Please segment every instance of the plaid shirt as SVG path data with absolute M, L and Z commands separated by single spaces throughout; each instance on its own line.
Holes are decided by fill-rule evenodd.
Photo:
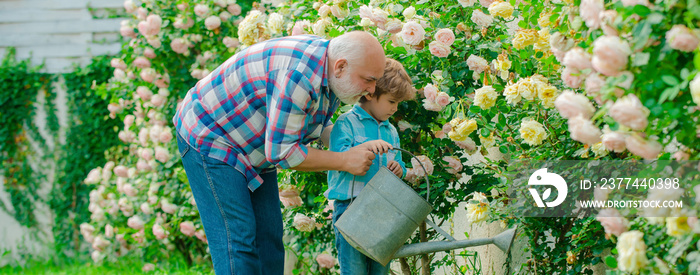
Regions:
M 294 167 L 305 161 L 308 151 L 307 144 L 319 138 L 324 127 L 330 125 L 330 119 L 340 102 L 329 89 L 326 76 L 326 55 L 329 41 L 316 36 L 304 35 L 269 40 L 253 45 L 234 55 L 189 90 L 173 118 L 177 133 L 189 144 L 203 155 L 222 161 L 232 166 L 247 177 L 249 190 L 253 191 L 263 183 L 260 174 L 273 170 L 277 166 L 284 169 Z
M 396 148 L 400 148 L 400 141 L 397 130 L 388 120 L 379 122 L 363 109 L 359 105 L 355 105 L 350 111 L 339 116 L 331 133 L 330 144 L 330 150 L 336 152 L 343 152 L 348 150 L 353 147 L 369 141 L 381 139 L 389 143 Z M 348 172 L 340 171 L 329 171 L 327 176 L 329 189 L 324 193 L 328 199 L 343 200 L 347 200 L 357 196 L 365 185 L 370 181 L 379 170 L 380 167 L 386 167 L 391 159 L 399 163 L 403 171 L 403 175 L 406 175 L 405 163 L 402 161 L 401 152 L 396 150 L 390 150 L 388 153 L 380 155 L 374 159 L 371 167 L 364 176 L 354 176 Z

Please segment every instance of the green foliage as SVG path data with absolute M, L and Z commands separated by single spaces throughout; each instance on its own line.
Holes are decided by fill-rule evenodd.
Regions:
M 34 214 L 34 204 L 41 200 L 37 192 L 43 175 L 40 171 L 35 171 L 29 164 L 29 160 L 32 156 L 32 150 L 30 150 L 30 141 L 34 141 L 41 149 L 47 149 L 42 138 L 33 122 L 37 97 L 40 92 L 44 92 L 48 101 L 52 99 L 50 87 L 51 76 L 38 72 L 41 67 L 32 67 L 28 60 L 18 61 L 15 57 L 15 49 L 10 47 L 0 66 L 0 111 L 0 164 L 0 169 L 5 179 L 5 188 L 10 196 L 12 206 L 0 205 L 4 211 L 12 214 L 21 225 L 31 227 L 37 224 Z M 49 123 L 56 123 L 55 116 L 48 116 Z M 49 128 L 55 130 L 57 125 Z M 47 108 L 51 110 L 50 103 Z
M 94 167 L 103 165 L 108 161 L 104 153 L 108 149 L 118 144 L 115 130 L 121 123 L 109 118 L 109 112 L 107 108 L 109 101 L 97 95 L 93 85 L 97 83 L 105 83 L 112 75 L 113 70 L 110 66 L 110 56 L 98 56 L 90 64 L 84 67 L 76 67 L 74 71 L 63 75 L 65 82 L 67 94 L 69 125 L 66 130 L 66 140 L 59 152 L 58 173 L 49 204 L 55 215 L 55 221 L 53 229 L 56 250 L 58 254 L 74 255 L 85 251 L 80 249 L 78 225 L 89 220 L 90 214 L 88 210 L 88 194 L 94 187 L 82 183 L 90 170 Z

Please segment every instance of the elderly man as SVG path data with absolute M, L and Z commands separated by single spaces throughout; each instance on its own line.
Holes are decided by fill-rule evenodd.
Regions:
M 383 74 L 385 63 L 383 48 L 374 36 L 364 32 L 349 32 L 329 41 L 315 36 L 295 36 L 265 41 L 249 47 L 233 56 L 199 82 L 188 92 L 173 118 L 177 133 L 178 147 L 207 237 L 216 274 L 283 274 L 284 250 L 282 239 L 283 229 L 276 173 L 277 168 L 311 171 L 336 170 L 364 176 L 375 155 L 366 149 L 356 148 L 340 153 L 308 148 L 307 144 L 322 137 L 326 139 L 332 127 L 330 120 L 340 103 L 353 104 L 366 93 L 373 93 L 376 82 Z

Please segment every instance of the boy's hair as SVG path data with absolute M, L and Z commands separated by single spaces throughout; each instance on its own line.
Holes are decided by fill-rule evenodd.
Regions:
M 401 101 L 410 100 L 415 98 L 416 92 L 411 79 L 401 63 L 391 58 L 386 58 L 386 63 L 383 76 L 377 81 L 375 90 L 372 96 L 377 98 L 382 95 L 387 94 L 392 96 Z M 360 97 L 360 103 L 367 101 L 365 97 Z

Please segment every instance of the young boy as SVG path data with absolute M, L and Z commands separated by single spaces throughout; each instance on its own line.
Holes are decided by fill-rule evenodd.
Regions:
M 384 74 L 377 82 L 374 95 L 366 95 L 349 111 L 341 115 L 336 121 L 330 137 L 330 151 L 343 152 L 354 146 L 364 146 L 376 153 L 385 152 L 390 148 L 396 147 L 400 149 L 400 145 L 397 129 L 387 120 L 396 112 L 398 104 L 402 101 L 413 99 L 416 93 L 411 80 L 404 68 L 397 60 L 387 58 Z M 328 182 L 329 188 L 326 192 L 326 198 L 335 200 L 333 216 L 334 224 L 347 208 L 352 198 L 357 196 L 362 189 L 377 172 L 380 167 L 386 167 L 399 177 L 405 175 L 405 165 L 401 158 L 401 152 L 390 150 L 386 153 L 380 154 L 373 160 L 372 166 L 364 176 L 354 176 L 346 172 L 336 171 L 328 171 Z M 384 266 L 361 253 L 350 245 L 334 226 L 341 275 L 362 274 L 383 275 L 388 274 L 389 265 Z

